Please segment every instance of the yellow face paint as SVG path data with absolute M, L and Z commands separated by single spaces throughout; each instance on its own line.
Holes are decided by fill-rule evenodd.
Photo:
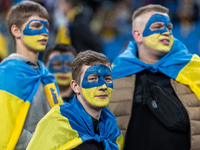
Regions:
M 172 24 L 170 19 L 168 16 L 161 14 L 153 14 L 150 18 L 146 25 L 146 26 L 143 32 L 143 35 L 146 45 L 155 50 L 168 52 L 170 51 L 173 44 L 173 43 Z
M 65 86 L 71 85 L 70 84 L 70 83 L 72 79 L 72 73 L 70 72 L 66 72 L 68 73 L 54 73 L 55 78 L 58 85 Z
M 23 37 L 24 42 L 30 47 L 33 49 L 41 51 L 45 50 L 48 38 L 49 32 L 47 28 L 48 24 L 49 24 L 48 21 L 46 21 L 39 19 L 32 19 L 34 20 L 30 20 L 28 24 L 26 26 L 23 31 L 24 36 Z
M 113 84 L 111 75 L 111 71 L 110 68 L 105 65 L 103 65 L 97 64 L 99 65 L 90 66 L 86 71 L 82 81 L 82 92 L 85 99 L 91 104 L 98 107 L 106 107 L 110 101 L 112 93 L 113 88 Z
M 165 36 L 163 36 L 160 34 L 154 34 L 150 35 L 144 38 L 147 45 L 152 48 L 159 51 L 163 51 L 168 52 L 170 51 L 173 44 L 173 35 L 169 35 L 168 37 L 170 41 L 169 44 L 170 45 L 165 45 L 161 43 L 159 43 L 159 39 L 165 38 Z
M 108 87 L 106 91 L 104 92 L 99 90 L 99 88 L 102 88 L 100 87 L 95 87 L 91 88 L 85 88 L 87 89 L 82 88 L 83 95 L 87 100 L 89 103 L 95 106 L 101 107 L 105 107 L 109 104 L 112 94 L 113 89 Z M 103 88 L 107 87 L 106 86 L 105 84 L 101 86 L 105 86 Z
M 37 42 L 40 40 L 46 40 L 47 42 L 48 39 L 49 38 L 43 35 L 38 35 L 30 36 L 26 36 L 24 35 L 23 39 L 26 44 L 30 47 L 37 50 L 41 51 L 45 50 L 46 46 L 46 44 L 41 44 Z

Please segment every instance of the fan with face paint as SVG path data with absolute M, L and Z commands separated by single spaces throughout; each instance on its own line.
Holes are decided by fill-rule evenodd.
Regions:
M 34 20 L 30 20 L 28 24 L 26 26 L 23 31 L 24 36 L 23 37 L 24 42 L 30 47 L 33 49 L 40 51 L 43 51 L 45 49 L 48 39 L 49 32 L 47 28 L 48 28 L 49 24 L 48 21 L 41 20 L 39 19 L 32 19 Z
M 48 67 L 50 71 L 51 72 L 53 73 L 56 79 L 58 85 L 65 86 L 69 86 L 72 79 L 71 68 L 72 63 L 74 60 L 74 56 L 73 56 L 70 54 L 59 54 L 61 55 L 56 55 L 51 58 L 49 62 L 49 66 Z
M 98 107 L 105 107 L 109 104 L 111 97 L 113 88 L 113 84 L 112 80 L 111 71 L 109 67 L 105 65 L 101 65 L 100 64 L 92 66 L 88 67 L 84 75 L 82 82 L 82 92 L 85 99 L 91 104 Z
M 153 14 L 150 18 L 146 25 L 146 26 L 143 32 L 143 36 L 145 40 L 146 44 L 147 45 L 151 48 L 156 50 L 161 51 L 169 52 L 173 44 L 173 43 L 172 24 L 169 17 L 167 15 L 159 14 Z

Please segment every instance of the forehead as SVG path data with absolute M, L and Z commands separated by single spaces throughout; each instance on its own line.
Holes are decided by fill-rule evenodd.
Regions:
M 25 23 L 23 24 L 23 28 L 24 27 L 32 20 L 36 19 L 45 21 L 49 21 L 47 19 L 39 17 L 38 15 L 34 15 L 30 17 L 29 17 Z
M 60 54 L 65 55 L 70 55 L 74 56 L 73 53 L 69 52 L 65 52 L 56 51 L 52 52 L 49 56 L 49 60 L 50 60 L 56 55 L 62 55 Z
M 83 65 L 82 67 L 82 71 L 81 76 L 83 77 L 86 71 L 89 67 L 92 67 L 88 65 Z M 111 71 L 111 67 L 109 65 L 103 64 L 95 64 L 98 65 L 104 65 L 107 66 Z M 94 66 L 93 64 L 92 66 Z
M 163 15 L 169 17 L 167 13 L 163 13 L 154 11 L 150 11 L 152 12 L 149 12 L 145 14 L 146 18 L 146 24 L 152 16 L 152 15 L 157 14 Z

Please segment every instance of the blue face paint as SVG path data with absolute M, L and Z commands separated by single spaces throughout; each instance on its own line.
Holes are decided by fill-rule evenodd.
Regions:
M 49 71 L 53 73 L 64 72 L 71 72 L 71 68 L 67 68 L 65 65 L 65 62 L 72 62 L 74 61 L 74 57 L 72 55 L 66 54 L 62 54 L 60 55 L 56 55 L 50 60 L 48 70 L 49 68 Z M 52 63 L 55 61 L 58 61 L 62 63 L 62 67 L 60 69 L 56 69 L 54 68 Z
M 46 24 L 49 24 L 49 22 L 47 21 L 36 19 L 34 19 L 30 21 L 25 28 L 23 32 L 24 35 L 32 36 L 36 35 L 45 34 L 49 34 L 49 32 L 47 28 L 46 29 Z M 36 30 L 37 29 L 32 29 L 29 27 L 32 21 L 33 22 L 34 21 L 39 22 L 43 24 L 43 25 L 42 29 Z
M 159 14 L 154 14 L 154 16 L 153 14 L 147 23 L 145 28 L 143 32 L 143 36 L 146 37 L 153 34 L 162 34 L 166 32 L 167 32 L 171 33 L 169 34 L 172 35 L 172 31 L 170 31 L 167 29 L 167 25 L 170 24 L 172 24 L 170 18 L 167 16 Z M 150 26 L 154 23 L 156 22 L 163 22 L 164 24 L 164 25 L 163 29 L 159 30 L 150 31 L 152 30 L 150 30 Z
M 104 65 L 103 65 L 97 64 L 99 65 L 95 65 L 88 68 L 85 73 L 82 83 L 82 88 L 90 88 L 102 86 L 104 84 L 108 87 L 113 88 L 113 82 L 111 83 L 106 83 L 104 79 L 107 75 L 112 75 L 110 68 Z M 98 76 L 98 81 L 96 82 L 89 82 L 88 80 L 88 76 L 92 74 L 94 74 Z

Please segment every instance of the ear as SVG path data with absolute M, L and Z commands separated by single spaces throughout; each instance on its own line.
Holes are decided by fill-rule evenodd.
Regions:
M 81 89 L 81 88 L 77 83 L 75 80 L 72 80 L 70 84 L 71 87 L 73 91 L 77 94 L 79 94 Z
M 17 25 L 12 25 L 11 28 L 11 32 L 16 38 L 20 38 L 20 34 L 21 32 L 19 28 L 18 29 Z
M 132 34 L 134 38 L 137 43 L 141 43 L 143 38 L 141 31 L 137 29 L 134 29 L 132 32 Z

